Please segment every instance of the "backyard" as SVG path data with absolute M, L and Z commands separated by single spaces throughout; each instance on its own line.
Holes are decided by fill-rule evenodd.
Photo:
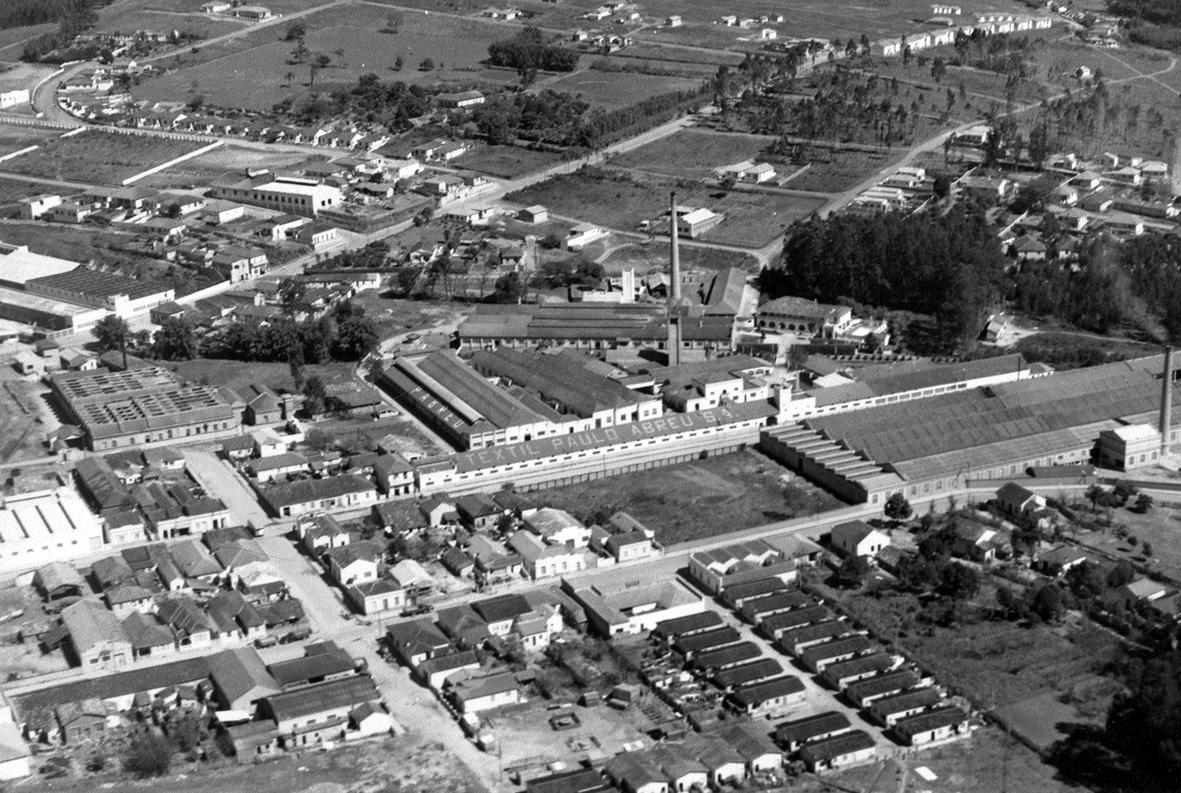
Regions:
M 740 530 L 773 522 L 822 512 L 844 506 L 837 499 L 751 449 L 694 462 L 540 491 L 535 496 L 536 500 L 586 518 L 593 514 L 625 510 L 655 531 L 659 542 L 668 545 Z

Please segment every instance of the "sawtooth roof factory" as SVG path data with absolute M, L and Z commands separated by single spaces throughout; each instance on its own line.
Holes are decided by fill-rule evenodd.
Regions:
M 241 414 L 214 387 L 184 383 L 168 370 L 161 367 L 150 366 L 122 371 L 99 370 L 55 374 L 51 380 L 52 393 L 64 410 L 67 418 L 83 431 L 88 448 L 99 451 L 199 436 L 217 435 L 234 431 L 240 426 Z
M 1154 464 L 1181 433 L 1170 412 L 1176 370 L 1171 353 L 1083 369 L 974 386 L 959 373 L 959 386 L 916 402 L 902 401 L 812 418 L 764 431 L 759 446 L 771 456 L 851 502 L 883 503 L 890 494 L 901 491 L 910 498 L 929 498 L 962 486 L 971 479 L 995 479 L 1018 475 L 1030 467 L 1085 463 L 1097 457 L 1106 465 L 1127 470 Z M 940 388 L 922 371 L 906 375 L 899 383 Z M 869 382 L 871 389 L 885 381 Z

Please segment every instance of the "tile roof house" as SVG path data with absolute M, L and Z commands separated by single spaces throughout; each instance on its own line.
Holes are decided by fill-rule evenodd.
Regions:
M 418 619 L 392 625 L 387 630 L 387 640 L 393 652 L 409 666 L 416 667 L 427 659 L 446 653 L 451 646 L 451 640 L 439 630 L 434 623 L 426 619 Z
M 123 628 L 131 644 L 134 658 L 157 657 L 174 654 L 176 650 L 175 640 L 170 629 L 159 622 L 154 615 L 141 613 L 136 611 L 129 614 L 122 622 Z
M 132 645 L 117 617 L 110 611 L 94 600 L 82 600 L 63 609 L 61 613 L 63 626 L 69 634 L 71 647 L 76 658 L 84 669 L 105 669 L 116 668 L 131 663 L 133 659 Z
M 258 703 L 266 697 L 279 693 L 283 689 L 270 673 L 254 648 L 246 647 L 224 650 L 209 656 L 207 660 L 217 702 L 221 709 L 240 711 L 253 714 Z

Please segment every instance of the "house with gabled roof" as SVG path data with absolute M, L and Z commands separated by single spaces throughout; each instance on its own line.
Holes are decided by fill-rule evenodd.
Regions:
M 387 641 L 392 651 L 410 667 L 416 667 L 425 660 L 448 652 L 452 646 L 451 640 L 432 622 L 426 619 L 418 619 L 391 625 L 387 630 Z

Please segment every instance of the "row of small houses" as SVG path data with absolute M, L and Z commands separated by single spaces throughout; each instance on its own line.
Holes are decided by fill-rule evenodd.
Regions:
M 999 19 L 988 16 L 981 17 L 975 24 L 949 26 L 945 29 L 877 41 L 872 46 L 873 53 L 884 57 L 899 56 L 907 50 L 913 53 L 933 47 L 953 45 L 959 33 L 969 36 L 978 33 L 984 36 L 1051 29 L 1053 22 L 1052 18 L 1045 16 L 1024 16 L 1002 15 Z

